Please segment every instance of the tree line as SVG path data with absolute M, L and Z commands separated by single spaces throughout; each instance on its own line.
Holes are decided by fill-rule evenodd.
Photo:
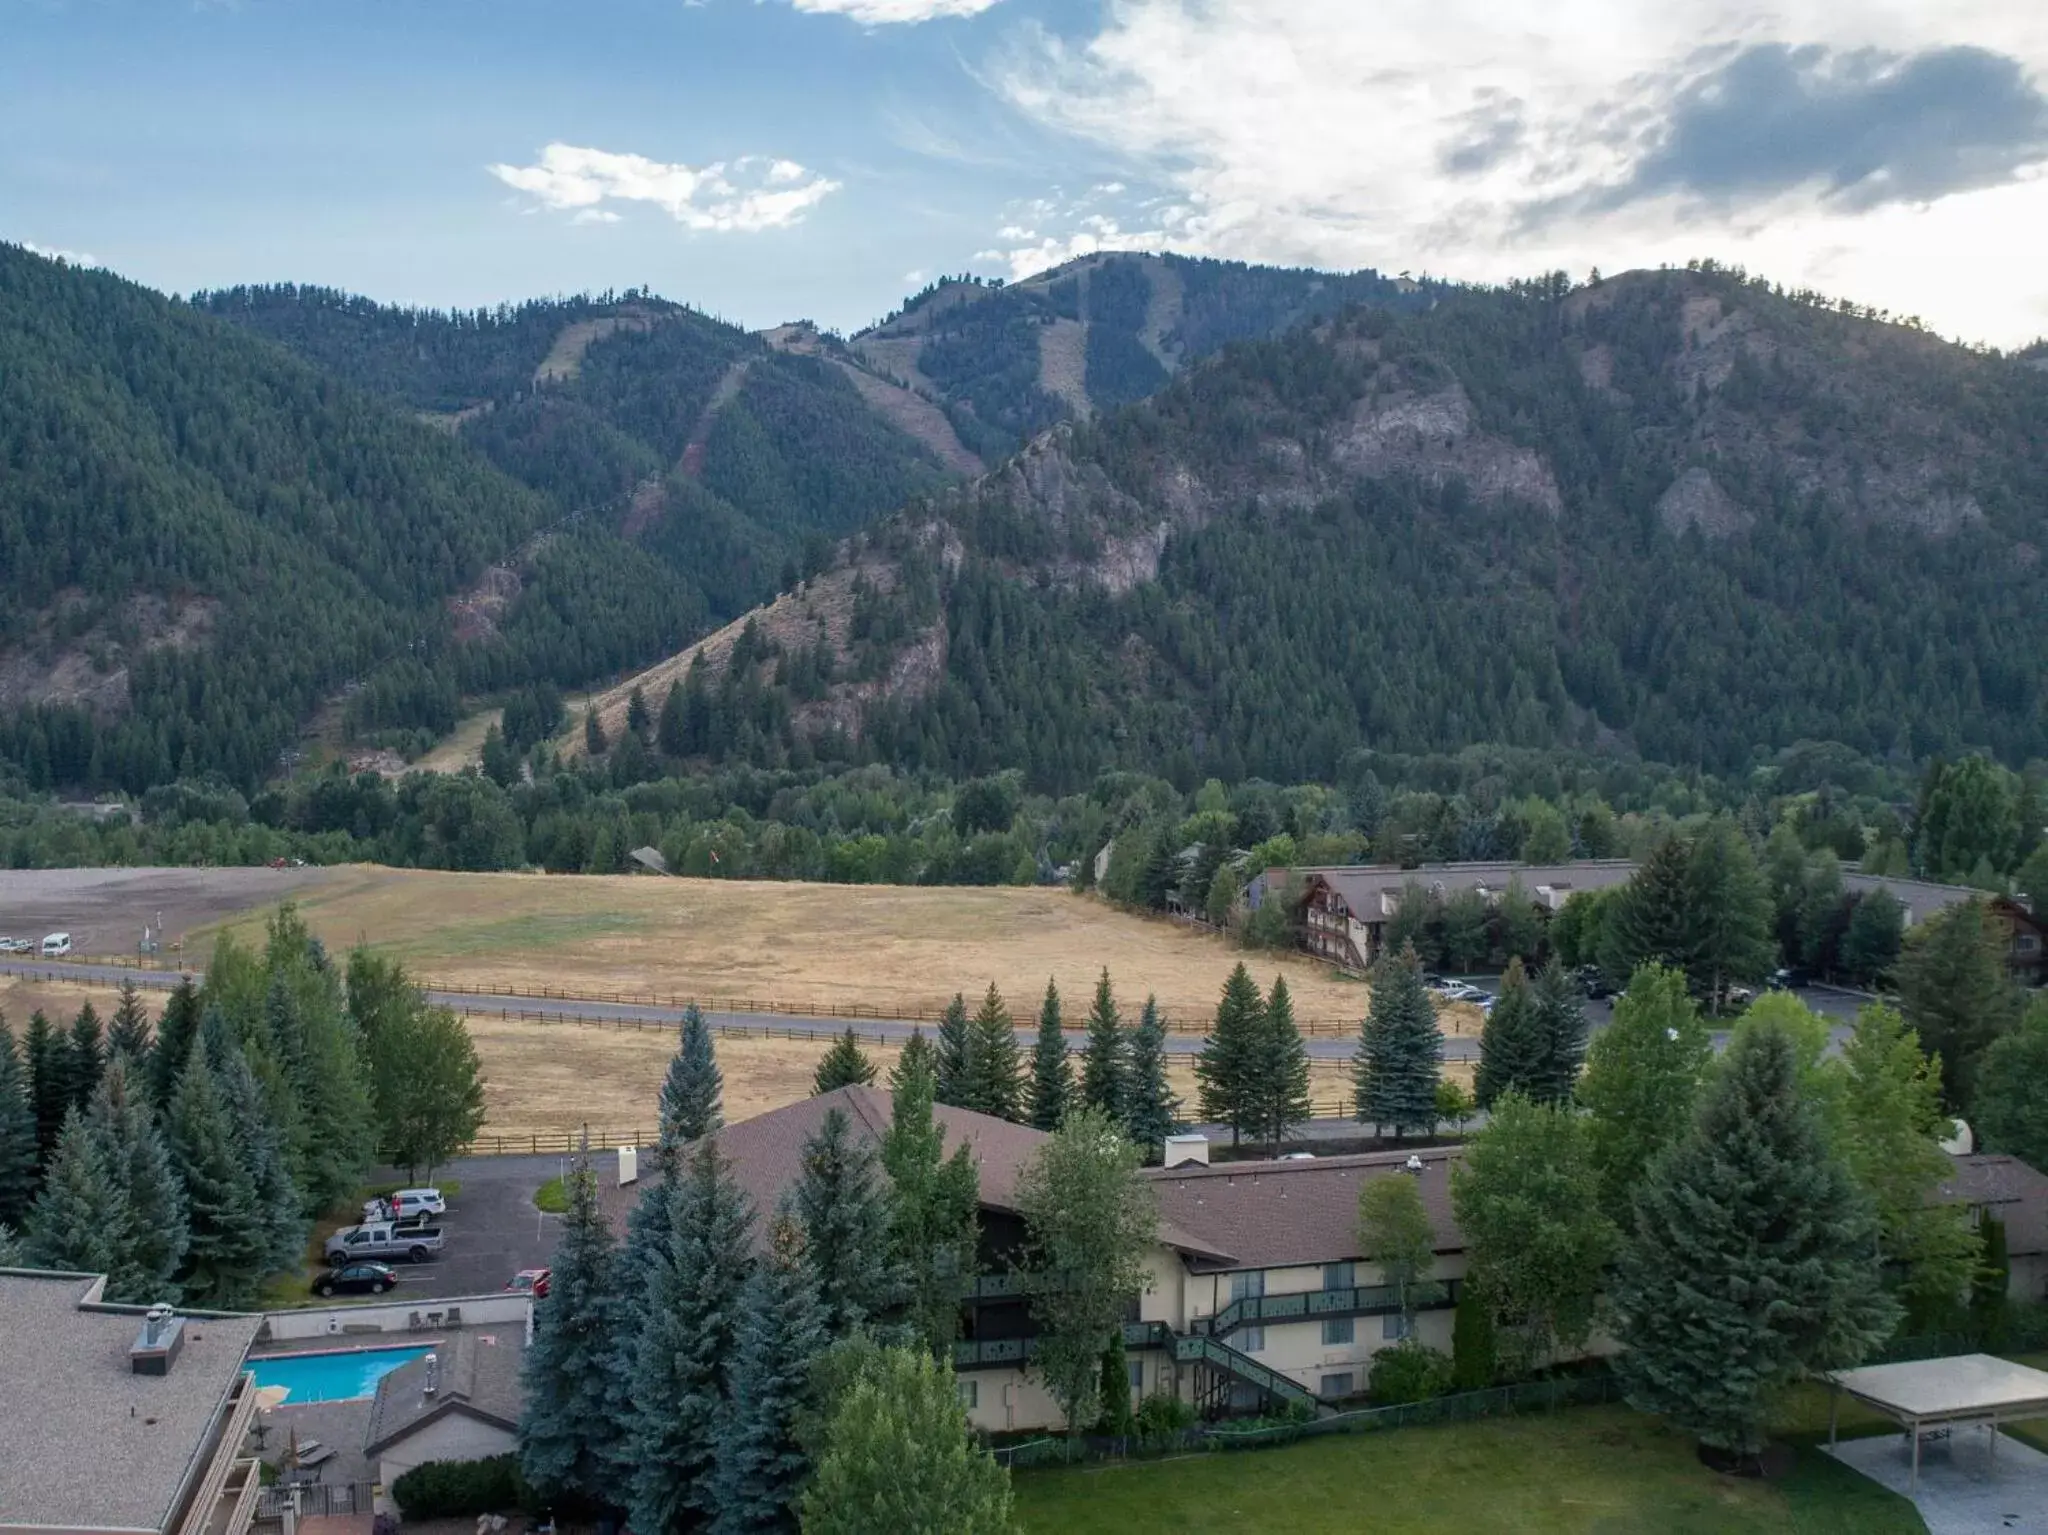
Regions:
M 107 1299 L 143 1305 L 169 1299 L 200 1307 L 247 1309 L 271 1275 L 301 1266 L 314 1218 L 349 1203 L 377 1161 L 428 1172 L 473 1137 L 483 1117 L 478 1061 L 459 1019 L 426 1003 L 397 964 L 360 950 L 338 967 L 289 906 L 272 917 L 260 952 L 221 938 L 202 986 L 184 978 L 154 1020 L 132 985 L 104 1026 L 90 1002 L 62 1029 L 38 1010 L 19 1041 L 0 1018 L 0 1237 L 17 1232 L 23 1256 L 39 1266 L 108 1275 Z

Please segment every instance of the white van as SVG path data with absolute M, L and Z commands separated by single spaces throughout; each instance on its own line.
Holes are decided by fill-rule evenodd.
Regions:
M 42 957 L 49 958 L 69 956 L 72 948 L 71 939 L 68 933 L 60 932 L 47 935 L 42 941 L 40 952 Z

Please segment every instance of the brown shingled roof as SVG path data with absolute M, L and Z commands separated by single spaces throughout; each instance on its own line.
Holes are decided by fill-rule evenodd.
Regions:
M 2005 1223 L 2008 1252 L 2015 1256 L 2048 1253 L 2048 1176 L 2014 1157 L 1989 1153 L 1954 1157 L 1955 1173 L 1940 1189 L 1943 1199 L 1983 1207 Z
M 464 1414 L 509 1431 L 516 1431 L 523 1403 L 521 1376 L 524 1346 L 524 1326 L 509 1324 L 501 1328 L 454 1332 L 427 1355 L 411 1360 L 379 1379 L 365 1436 L 365 1453 L 373 1457 L 428 1423 L 452 1413 Z

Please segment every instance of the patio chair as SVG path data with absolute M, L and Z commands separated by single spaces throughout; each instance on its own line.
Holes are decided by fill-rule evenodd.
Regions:
M 422 1330 L 424 1326 L 421 1315 L 418 1311 L 413 1311 L 409 1314 L 407 1326 L 409 1331 L 417 1331 Z
M 300 1445 L 299 1466 L 303 1469 L 316 1469 L 328 1461 L 334 1459 L 338 1453 L 334 1448 L 317 1441 L 305 1441 Z
M 445 1320 L 447 1326 L 452 1327 L 461 1325 L 462 1316 L 460 1307 L 449 1307 L 446 1312 Z

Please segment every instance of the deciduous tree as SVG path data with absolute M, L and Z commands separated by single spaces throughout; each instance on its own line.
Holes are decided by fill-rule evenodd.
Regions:
M 1360 1190 L 1358 1205 L 1358 1231 L 1361 1253 L 1379 1266 L 1383 1283 L 1394 1289 L 1403 1322 L 1403 1336 L 1410 1334 L 1415 1310 L 1434 1301 L 1442 1291 L 1431 1280 L 1435 1256 L 1435 1235 L 1412 1174 L 1397 1172 L 1366 1179 Z
M 2037 1169 L 2048 1168 L 2048 999 L 2036 998 L 2018 1028 L 1995 1041 L 1985 1053 L 1977 1096 L 1975 1125 L 1987 1149 L 2014 1155 Z
M 1597 1175 L 1601 1209 L 1623 1230 L 1632 1223 L 1632 1200 L 1656 1154 L 1685 1133 L 1712 1053 L 1711 1039 L 1688 994 L 1682 972 L 1652 963 L 1634 972 L 1625 995 L 1617 1000 L 1612 1021 L 1592 1042 L 1578 1097 L 1589 1114 L 1590 1151 Z
M 1965 1114 L 1973 1110 L 1979 1064 L 1986 1049 L 2018 1019 L 2020 999 L 2004 973 L 2003 941 L 1981 902 L 1972 900 L 1949 909 L 1916 928 L 1894 968 L 1903 1013 L 1926 1049 L 1942 1059 L 1947 1102 Z
M 958 1145 L 949 1158 L 944 1151 L 944 1128 L 933 1118 L 932 1079 L 920 1073 L 909 1076 L 894 1090 L 891 1127 L 883 1141 L 881 1159 L 892 1189 L 891 1253 L 908 1291 L 907 1315 L 916 1339 L 936 1356 L 947 1357 L 959 1331 L 961 1303 L 973 1278 L 978 1231 L 979 1186 L 977 1170 L 967 1145 Z

